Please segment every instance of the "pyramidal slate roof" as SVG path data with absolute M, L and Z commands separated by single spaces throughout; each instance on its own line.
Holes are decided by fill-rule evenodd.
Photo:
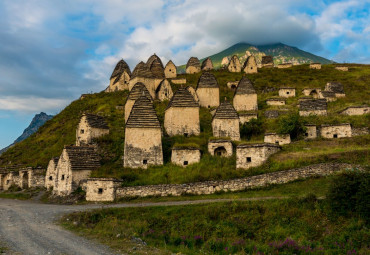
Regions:
M 198 81 L 197 88 L 219 88 L 219 86 L 216 78 L 212 73 L 208 72 L 203 72 Z
M 59 159 L 59 157 L 53 157 L 52 159 L 54 166 L 57 166 Z
M 243 76 L 243 77 L 239 82 L 235 92 L 235 95 L 255 94 L 256 94 L 256 92 L 253 86 L 253 85 L 249 79 L 245 76 Z
M 239 119 L 239 117 L 235 109 L 231 103 L 225 100 L 226 101 L 222 102 L 216 110 L 215 115 L 214 113 L 213 119 Z
M 150 66 L 148 65 L 150 68 L 150 70 L 156 78 L 160 78 L 161 79 L 165 78 L 164 69 L 163 65 L 160 59 L 159 58 L 155 58 L 152 62 Z
M 213 69 L 213 63 L 210 57 L 207 58 L 202 62 L 201 69 L 204 70 L 202 69 L 208 65 L 210 65 Z
M 167 109 L 171 107 L 199 107 L 199 105 L 194 99 L 194 98 L 187 88 L 181 88 L 177 90 L 171 99 L 167 107 Z
M 299 110 L 326 110 L 327 108 L 327 103 L 326 99 L 307 99 L 303 100 L 300 100 L 299 103 Z
M 151 55 L 153 56 L 150 56 L 146 63 L 148 67 L 149 65 L 149 68 L 156 59 L 160 64 L 162 68 L 164 68 L 163 64 L 160 58 L 155 54 Z
M 177 66 L 172 62 L 174 61 L 170 60 L 169 60 L 166 65 L 166 67 L 170 65 L 173 65 L 175 67 Z
M 109 128 L 103 116 L 95 115 L 86 113 L 82 115 L 85 116 L 88 124 L 89 124 L 90 127 L 94 128 L 105 129 L 109 129 Z
M 143 95 L 143 94 L 152 102 L 153 100 L 149 92 L 144 84 L 140 82 L 139 82 L 134 85 L 129 94 L 127 100 L 133 100 L 135 101 Z
M 189 66 L 200 67 L 200 63 L 199 59 L 195 57 L 191 57 L 188 61 L 186 67 L 187 69 Z
M 72 171 L 85 170 L 94 170 L 100 167 L 100 159 L 94 148 L 95 147 L 87 146 L 65 146 L 64 149 L 65 149 L 69 159 Z
M 117 83 L 119 80 L 123 72 L 126 71 L 131 77 L 131 72 L 129 67 L 126 62 L 122 59 L 117 63 L 117 64 L 110 78 L 111 79 L 115 78 L 115 79 L 113 84 Z
M 141 60 L 141 62 L 137 64 L 137 65 L 132 73 L 132 78 L 136 77 L 151 78 L 155 78 L 153 74 L 150 70 L 148 66 L 143 62 Z
M 126 127 L 129 128 L 161 128 L 160 123 L 153 105 L 151 101 L 144 95 L 143 95 L 135 101 L 128 119 L 126 123 Z

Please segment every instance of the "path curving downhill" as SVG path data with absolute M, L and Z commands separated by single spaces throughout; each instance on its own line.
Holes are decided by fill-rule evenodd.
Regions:
M 208 203 L 218 202 L 262 200 L 275 199 L 280 199 L 283 197 L 263 197 L 261 198 L 223 199 L 213 199 L 186 201 L 156 202 L 111 204 L 107 205 L 98 204 L 76 205 L 43 204 L 35 201 L 25 201 L 6 199 L 0 199 L 0 240 L 4 242 L 11 250 L 10 254 L 25 254 L 30 255 L 37 254 L 41 255 L 46 254 L 96 255 L 117 254 L 107 247 L 93 242 L 66 230 L 59 226 L 55 223 L 62 215 L 78 211 L 82 211 L 100 208 L 118 208 L 158 206 L 173 206 Z

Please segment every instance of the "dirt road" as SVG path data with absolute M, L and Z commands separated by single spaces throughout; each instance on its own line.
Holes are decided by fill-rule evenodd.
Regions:
M 44 204 L 33 201 L 24 201 L 5 199 L 0 199 L 0 240 L 4 242 L 16 254 L 70 254 L 93 255 L 116 254 L 106 246 L 98 244 L 76 235 L 62 228 L 55 223 L 63 214 L 79 211 L 89 210 L 99 208 L 122 207 L 172 206 L 217 202 L 223 202 L 232 201 L 229 199 L 219 199 L 186 201 L 163 202 L 155 203 L 131 203 L 103 205 L 92 204 L 84 205 L 56 205 Z M 264 198 L 255 198 L 237 199 L 240 201 L 255 200 L 278 199 L 273 197 L 266 197 Z

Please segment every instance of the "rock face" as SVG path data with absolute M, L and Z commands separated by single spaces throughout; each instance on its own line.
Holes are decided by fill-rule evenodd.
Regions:
M 144 95 L 137 99 L 132 108 L 131 113 L 127 121 L 125 131 L 124 156 L 124 167 L 137 168 L 146 168 L 150 165 L 163 165 L 163 156 L 161 136 L 162 136 L 161 127 L 152 102 Z
M 199 103 L 201 107 L 206 107 L 208 108 L 213 107 L 217 107 L 219 104 L 219 86 L 215 76 L 212 73 L 208 72 L 204 72 L 200 77 L 198 81 L 196 92 L 197 95 L 199 99 Z
M 40 114 L 36 114 L 32 120 L 29 126 L 23 131 L 22 135 L 17 138 L 11 145 L 1 150 L 0 151 L 0 155 L 3 153 L 12 146 L 24 140 L 36 132 L 44 123 L 54 117 L 52 116 L 54 115 L 47 115 L 46 113 L 42 112 Z

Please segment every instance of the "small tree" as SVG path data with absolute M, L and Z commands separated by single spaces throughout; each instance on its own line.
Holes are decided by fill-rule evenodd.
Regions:
M 260 119 L 256 119 L 252 118 L 249 122 L 244 123 L 241 127 L 240 133 L 242 139 L 250 140 L 253 134 L 254 135 L 259 135 L 263 133 L 264 131 L 262 124 L 262 122 Z
M 297 139 L 297 138 L 305 133 L 306 129 L 299 115 L 300 114 L 294 113 L 296 114 L 287 115 L 282 117 L 279 121 L 279 133 L 290 134 L 291 139 Z

